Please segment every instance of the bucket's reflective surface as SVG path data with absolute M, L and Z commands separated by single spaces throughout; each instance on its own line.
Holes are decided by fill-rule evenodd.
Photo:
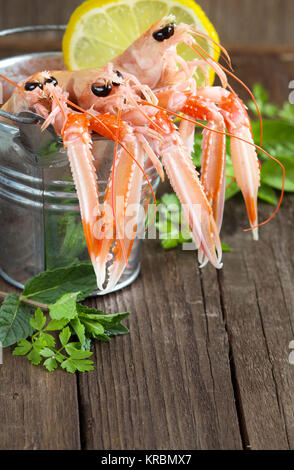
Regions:
M 0 237 L 0 273 L 10 282 L 20 287 L 31 277 L 46 269 L 52 269 L 80 261 L 89 260 L 80 217 L 78 203 L 66 153 L 61 142 L 48 131 L 40 133 L 40 126 L 35 124 L 18 126 L 0 122 L 0 218 L 1 222 Z M 28 55 L 0 61 L 0 73 L 15 80 L 20 80 L 41 70 L 64 68 L 60 53 Z M 114 144 L 108 140 L 96 139 L 93 146 L 93 153 L 97 170 L 100 195 L 102 202 L 112 164 Z M 140 250 L 141 240 L 136 239 L 129 262 L 115 290 L 120 289 L 129 284 L 138 276 L 140 268 Z M 151 167 L 146 171 L 155 190 L 158 182 L 155 171 Z M 142 197 L 143 205 L 151 196 L 147 182 L 144 182 Z M 5 98 L 11 91 L 11 87 L 3 82 Z

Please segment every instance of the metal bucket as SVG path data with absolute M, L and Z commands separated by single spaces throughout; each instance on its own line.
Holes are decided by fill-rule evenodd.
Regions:
M 41 134 L 40 127 L 31 117 L 27 120 L 26 113 L 13 117 L 14 125 L 0 122 L 0 274 L 10 283 L 21 288 L 28 279 L 45 270 L 69 265 L 78 261 L 89 260 L 80 217 L 78 202 L 66 153 L 61 140 L 50 129 Z M 61 53 L 37 53 L 0 60 L 0 73 L 10 79 L 18 81 L 41 70 L 64 69 Z M 95 138 L 93 146 L 93 153 L 97 170 L 99 189 L 102 203 L 108 178 L 110 174 L 114 149 L 113 142 L 100 138 Z M 128 265 L 114 291 L 119 290 L 133 282 L 140 272 L 140 249 L 142 241 L 136 238 Z M 155 191 L 158 184 L 158 178 L 152 166 L 148 165 L 147 173 Z M 147 182 L 144 182 L 142 197 L 144 206 L 151 195 Z M 11 86 L 2 81 L 5 100 L 12 90 Z M 95 294 L 100 295 L 98 290 Z

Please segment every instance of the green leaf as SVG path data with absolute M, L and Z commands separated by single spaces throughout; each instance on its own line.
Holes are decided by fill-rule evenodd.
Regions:
M 77 316 L 77 299 L 80 293 L 76 292 L 74 293 L 69 293 L 62 296 L 56 303 L 49 306 L 50 317 L 55 320 L 65 319 L 70 320 Z
M 268 203 L 273 205 L 277 205 L 278 201 L 277 199 L 275 190 L 269 186 L 265 184 L 261 184 L 260 189 L 259 187 L 258 195 L 259 199 L 260 199 Z
M 77 336 L 82 346 L 84 345 L 86 340 L 85 335 L 85 327 L 81 322 L 79 318 L 72 319 L 70 324 L 72 328 Z
M 119 323 L 130 315 L 130 312 L 126 312 L 114 314 L 105 314 L 105 312 L 98 310 L 94 308 L 90 308 L 84 305 L 80 304 L 79 303 L 77 307 L 79 318 L 84 318 L 98 321 L 100 323 L 105 326 L 114 325 L 118 323 Z
M 281 111 L 279 113 L 279 117 L 287 121 L 292 124 L 294 124 L 294 105 L 288 102 L 285 102 L 283 107 Z
M 269 95 L 266 89 L 259 83 L 257 83 L 253 85 L 253 94 L 257 102 L 258 102 L 262 105 L 268 102 L 269 96 Z
M 161 242 L 162 247 L 166 250 L 170 250 L 176 248 L 179 244 L 180 243 L 178 239 L 162 239 Z
M 97 338 L 100 336 L 104 337 L 104 327 L 95 320 L 88 319 L 84 318 L 80 318 L 81 321 L 85 327 L 86 334 L 91 337 L 93 338 Z
M 73 359 L 86 359 L 92 356 L 92 351 L 77 349 L 70 344 L 65 347 L 66 351 L 70 356 Z
M 118 323 L 118 324 L 112 326 L 106 329 L 105 330 L 105 334 L 108 334 L 106 335 L 111 336 L 124 335 L 129 333 L 129 329 L 123 324 L 122 323 Z
M 42 359 L 42 358 L 39 352 L 35 349 L 36 348 L 32 349 L 30 353 L 29 353 L 27 357 L 28 357 L 29 361 L 34 365 L 39 365 Z
M 46 271 L 31 279 L 25 284 L 23 295 L 24 298 L 30 298 L 46 304 L 53 304 L 62 296 L 74 292 L 80 292 L 79 300 L 82 300 L 89 296 L 97 287 L 96 277 L 92 265 L 89 263 L 81 263 L 76 265 L 72 265 L 64 268 L 59 268 L 52 271 Z
M 266 147 L 267 145 L 279 142 L 281 143 L 291 141 L 293 142 L 294 139 L 293 130 L 294 132 L 293 125 L 282 120 L 263 120 L 263 146 Z M 258 121 L 252 123 L 252 128 L 255 142 L 259 142 L 260 136 L 260 125 Z M 265 156 L 261 151 L 260 156 Z
M 44 331 L 56 331 L 61 330 L 68 324 L 70 320 L 65 318 L 63 318 L 59 320 L 51 320 L 46 327 Z
M 43 364 L 46 369 L 50 372 L 55 371 L 53 370 L 57 369 L 58 365 L 57 360 L 52 357 L 45 360 Z
M 44 344 L 50 348 L 54 348 L 55 346 L 55 341 L 54 337 L 50 334 L 45 333 L 41 333 L 40 335 L 40 339 Z
M 282 170 L 279 166 L 277 170 L 277 163 L 271 160 L 267 160 L 262 166 L 261 178 L 262 182 L 276 189 L 281 190 L 282 188 L 282 180 L 283 182 L 282 174 Z M 280 157 L 279 161 L 284 165 L 286 173 L 285 186 L 285 191 L 294 192 L 294 157 Z
M 86 330 L 86 334 L 96 339 L 109 342 L 109 336 L 120 335 L 129 333 L 129 329 L 124 325 L 121 322 L 131 314 L 129 312 L 114 314 L 105 314 L 104 312 L 78 304 L 78 314 L 81 321 L 85 326 Z
M 55 356 L 55 352 L 51 350 L 52 349 L 45 347 L 47 348 L 43 348 L 40 352 L 40 355 L 44 357 L 51 358 L 49 357 L 53 357 Z
M 32 348 L 32 343 L 28 341 L 25 339 L 21 339 L 18 343 L 16 348 L 13 351 L 13 355 L 18 355 L 22 356 L 28 354 L 29 352 Z
M 62 345 L 63 346 L 67 345 L 68 342 L 71 336 L 71 332 L 69 327 L 67 325 L 67 327 L 63 329 L 61 333 L 59 334 L 59 338 Z
M 35 313 L 34 317 L 30 319 L 30 323 L 32 327 L 36 330 L 41 330 L 44 326 L 46 322 L 46 318 L 41 309 L 39 307 L 35 312 Z
M 83 372 L 90 371 L 94 370 L 93 363 L 93 361 L 85 359 L 76 359 L 68 358 L 68 359 L 64 361 L 61 365 L 61 367 L 70 373 L 75 373 L 76 371 Z
M 166 193 L 161 197 L 160 202 L 161 203 L 167 206 L 167 207 L 172 205 L 178 207 L 180 210 L 181 206 L 180 202 L 179 200 L 175 193 Z
M 232 250 L 232 248 L 227 245 L 227 244 L 223 242 L 221 243 L 222 249 L 222 251 L 225 252 L 231 252 Z
M 19 296 L 16 294 L 9 294 L 4 300 L 0 309 L 0 341 L 4 348 L 17 343 L 19 341 L 32 335 L 33 330 L 30 324 L 31 315 L 30 314 L 30 308 L 21 302 Z

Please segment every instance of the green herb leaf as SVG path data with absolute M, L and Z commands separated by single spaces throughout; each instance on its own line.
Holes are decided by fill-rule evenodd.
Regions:
M 283 107 L 281 111 L 279 113 L 279 117 L 287 121 L 293 125 L 294 123 L 294 105 L 288 102 L 285 102 Z
M 17 347 L 13 350 L 13 355 L 18 355 L 22 356 L 28 354 L 29 352 L 32 348 L 32 343 L 26 340 L 26 339 L 22 339 L 17 343 Z
M 222 251 L 225 252 L 231 252 L 232 250 L 232 248 L 227 245 L 227 244 L 223 242 L 221 243 L 222 249 Z
M 57 369 L 58 365 L 58 364 L 55 358 L 51 357 L 46 360 L 45 360 L 43 364 L 46 369 L 50 372 L 51 372 Z
M 85 333 L 85 327 L 81 322 L 79 318 L 72 319 L 70 324 L 72 328 L 77 336 L 82 346 L 84 346 L 86 340 Z
M 282 190 L 282 170 L 279 166 L 277 172 L 277 165 L 273 160 L 269 160 L 264 163 L 262 167 L 261 178 L 262 182 L 276 189 Z M 285 191 L 294 192 L 294 157 L 280 157 L 279 161 L 284 165 L 286 173 L 285 186 Z
M 53 357 L 55 356 L 55 352 L 51 350 L 52 349 L 45 347 L 47 348 L 43 348 L 40 352 L 40 355 L 44 357 L 51 358 L 49 357 Z
M 68 359 L 64 361 L 61 365 L 62 368 L 66 370 L 70 373 L 75 373 L 76 371 L 83 372 L 90 371 L 94 370 L 93 363 L 93 361 L 85 359 L 76 359 L 68 358 Z
M 273 205 L 277 205 L 278 201 L 277 199 L 275 190 L 269 186 L 263 183 L 260 187 L 258 193 L 258 198 L 268 203 Z
M 33 330 L 30 324 L 31 315 L 30 314 L 30 308 L 20 301 L 18 294 L 9 294 L 4 300 L 0 309 L 0 341 L 4 348 L 17 343 L 19 341 L 32 335 Z
M 29 361 L 34 365 L 39 365 L 42 359 L 41 355 L 40 354 L 36 348 L 35 348 L 33 349 L 32 349 L 30 353 L 29 353 L 27 357 L 28 357 Z
M 54 348 L 55 344 L 55 340 L 53 336 L 50 334 L 44 333 L 42 332 L 39 337 L 40 341 L 42 341 L 42 343 L 50 348 Z
M 77 316 L 77 299 L 80 293 L 76 292 L 74 293 L 69 293 L 62 296 L 56 303 L 49 306 L 50 317 L 54 320 L 59 320 L 64 319 L 71 320 Z
M 108 334 L 106 335 L 111 336 L 124 335 L 129 333 L 129 329 L 123 324 L 122 323 L 118 323 L 118 324 L 108 327 L 105 330 L 105 334 Z
M 32 327 L 36 330 L 41 330 L 44 326 L 46 322 L 46 318 L 45 316 L 40 308 L 38 308 L 35 312 L 34 317 L 30 319 L 30 323 Z
M 85 328 L 86 334 L 92 338 L 100 339 L 100 337 L 107 341 L 108 341 L 108 338 L 104 338 L 104 328 L 97 320 L 93 320 L 85 318 L 80 318 L 81 321 Z
M 62 345 L 62 346 L 66 346 L 71 336 L 71 332 L 69 327 L 67 325 L 67 327 L 63 329 L 61 333 L 59 334 L 59 338 Z
M 82 263 L 70 266 L 50 271 L 46 271 L 31 279 L 26 283 L 23 293 L 23 298 L 30 298 L 39 302 L 47 304 L 52 304 L 58 301 L 61 296 L 74 292 L 80 292 L 79 299 L 77 300 L 82 300 L 89 296 L 97 287 L 97 283 L 93 268 L 90 263 Z
M 131 314 L 129 312 L 114 314 L 106 314 L 102 311 L 79 304 L 78 307 L 78 313 L 80 321 L 84 324 L 86 331 L 87 335 L 100 340 L 105 341 L 109 341 L 109 336 L 120 335 L 129 333 L 128 328 L 124 325 L 121 322 Z
M 48 324 L 45 329 L 45 331 L 54 331 L 61 330 L 68 324 L 70 320 L 66 318 L 63 318 L 59 320 L 51 320 Z

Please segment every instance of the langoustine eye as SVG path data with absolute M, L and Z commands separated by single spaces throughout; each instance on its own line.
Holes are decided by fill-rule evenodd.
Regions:
M 161 42 L 168 39 L 174 35 L 175 29 L 175 25 L 173 24 L 169 24 L 167 25 L 161 29 L 153 33 L 153 37 L 156 41 Z
M 25 91 L 29 91 L 29 92 L 33 91 L 37 88 L 39 87 L 42 91 L 43 87 L 42 83 L 38 82 L 26 82 L 24 86 Z
M 51 77 L 45 80 L 44 85 L 52 83 L 55 87 L 56 86 L 58 85 L 58 82 L 56 78 L 52 76 Z
M 99 84 L 94 84 L 91 86 L 91 90 L 94 95 L 98 97 L 106 97 L 111 93 L 112 89 L 112 88 L 111 84 L 108 83 L 103 85 Z
M 122 80 L 123 80 L 123 76 L 120 71 L 116 70 L 118 71 L 115 72 L 119 79 L 120 78 Z M 112 85 L 116 87 L 121 85 L 121 83 L 113 82 L 112 81 Z

